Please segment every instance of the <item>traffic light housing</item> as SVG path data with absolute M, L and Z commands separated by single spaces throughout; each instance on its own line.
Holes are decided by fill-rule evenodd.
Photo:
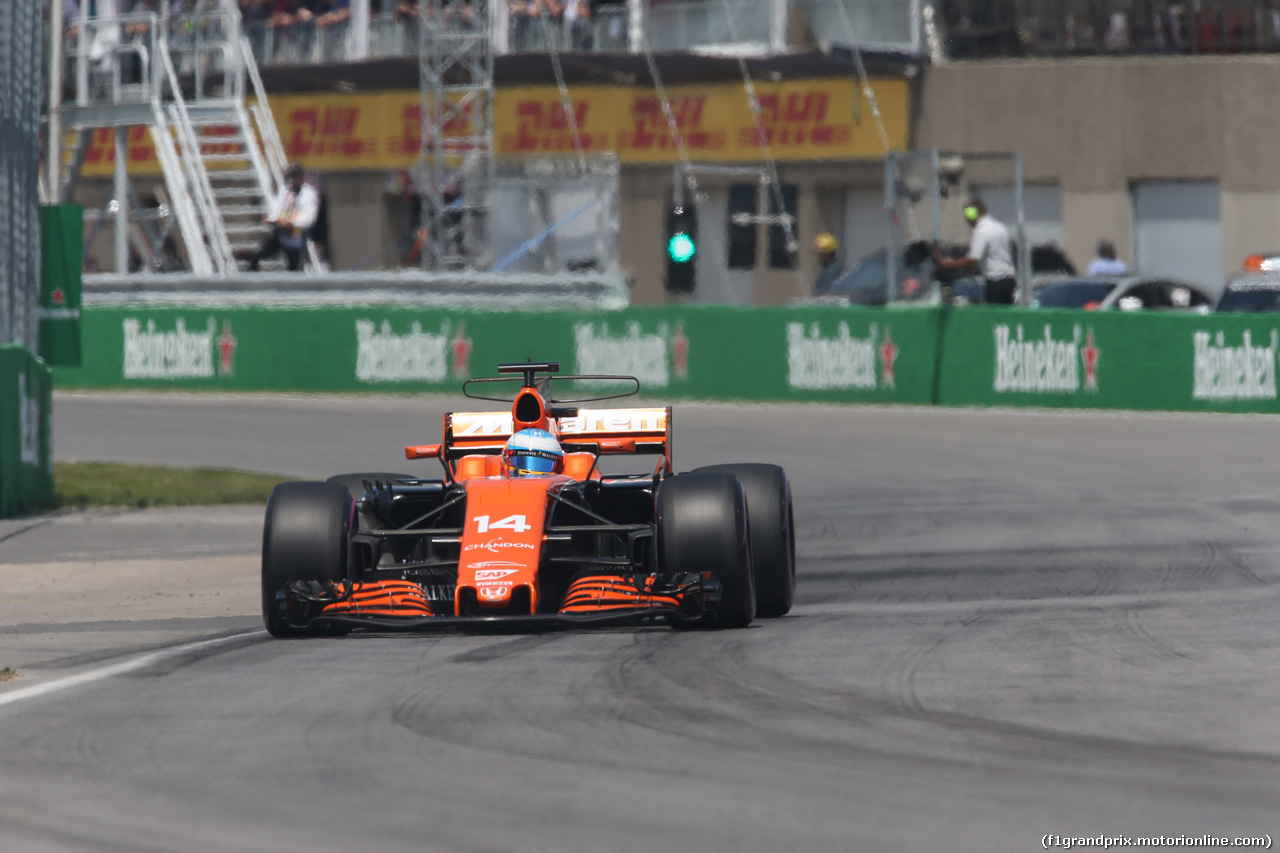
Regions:
M 698 233 L 696 209 L 689 202 L 682 205 L 673 204 L 668 210 L 665 233 L 666 287 L 669 292 L 684 294 L 692 293 L 696 286 L 695 269 Z

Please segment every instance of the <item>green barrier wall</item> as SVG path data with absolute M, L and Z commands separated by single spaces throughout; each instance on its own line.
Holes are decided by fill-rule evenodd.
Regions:
M 0 349 L 0 516 L 6 516 L 32 505 L 50 502 L 53 493 L 51 439 L 52 376 L 48 367 L 17 344 L 1 344 Z
M 566 372 L 635 374 L 651 398 L 784 400 L 1254 412 L 1278 411 L 1276 374 L 1280 335 L 1280 315 L 1188 315 L 1081 312 L 982 307 L 949 309 L 749 308 L 683 306 L 602 313 L 542 312 L 528 313 L 382 307 L 354 308 L 191 310 L 176 308 L 91 308 L 82 316 L 83 366 L 55 368 L 59 387 L 328 391 L 457 391 L 461 379 L 492 374 L 497 363 L 528 359 L 560 360 Z
M 92 308 L 82 315 L 83 365 L 78 368 L 56 368 L 57 384 L 65 388 L 123 387 L 246 390 L 351 391 L 356 390 L 457 391 L 461 379 L 492 375 L 499 361 L 559 360 L 565 372 L 636 375 L 651 396 L 680 398 L 843 401 L 928 403 L 932 396 L 939 313 L 927 310 L 908 311 L 723 308 L 636 309 L 598 314 L 565 312 L 507 313 L 399 308 L 217 309 L 213 310 Z
M 958 405 L 994 405 L 1242 412 L 1280 412 L 1276 384 L 1280 315 L 1210 314 L 1206 315 L 1006 309 L 976 307 L 950 311 L 944 322 L 938 403 Z

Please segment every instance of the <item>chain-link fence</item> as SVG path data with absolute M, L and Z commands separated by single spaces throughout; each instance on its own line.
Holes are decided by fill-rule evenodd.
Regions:
M 41 28 L 42 12 L 39 0 L 5 0 L 0 3 L 0 342 L 18 341 L 33 353 L 37 350 L 37 305 L 40 282 L 39 164 L 39 122 L 43 76 L 37 70 L 43 65 Z

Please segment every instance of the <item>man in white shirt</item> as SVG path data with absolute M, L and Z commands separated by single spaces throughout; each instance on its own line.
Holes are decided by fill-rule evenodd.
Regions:
M 260 261 L 273 256 L 283 249 L 290 272 L 301 269 L 302 253 L 306 243 L 308 229 L 315 223 L 319 210 L 319 196 L 314 187 L 304 182 L 304 171 L 297 163 L 291 165 L 285 170 L 286 186 L 280 191 L 265 222 L 272 228 L 259 250 L 249 257 L 249 271 L 257 271 Z
M 985 300 L 988 304 L 1012 305 L 1016 284 L 1016 270 L 1013 263 L 1012 244 L 1007 228 L 987 212 L 987 208 L 981 199 L 972 199 L 964 209 L 964 215 L 973 230 L 968 254 L 962 258 L 943 258 L 938 261 L 938 266 L 943 269 L 962 269 L 981 275 L 986 279 Z

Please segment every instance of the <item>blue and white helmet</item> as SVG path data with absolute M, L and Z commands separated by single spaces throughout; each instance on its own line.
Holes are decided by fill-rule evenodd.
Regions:
M 562 472 L 564 467 L 564 453 L 555 437 L 544 429 L 530 428 L 515 433 L 508 441 L 503 453 L 503 468 L 509 476 L 535 476 Z

